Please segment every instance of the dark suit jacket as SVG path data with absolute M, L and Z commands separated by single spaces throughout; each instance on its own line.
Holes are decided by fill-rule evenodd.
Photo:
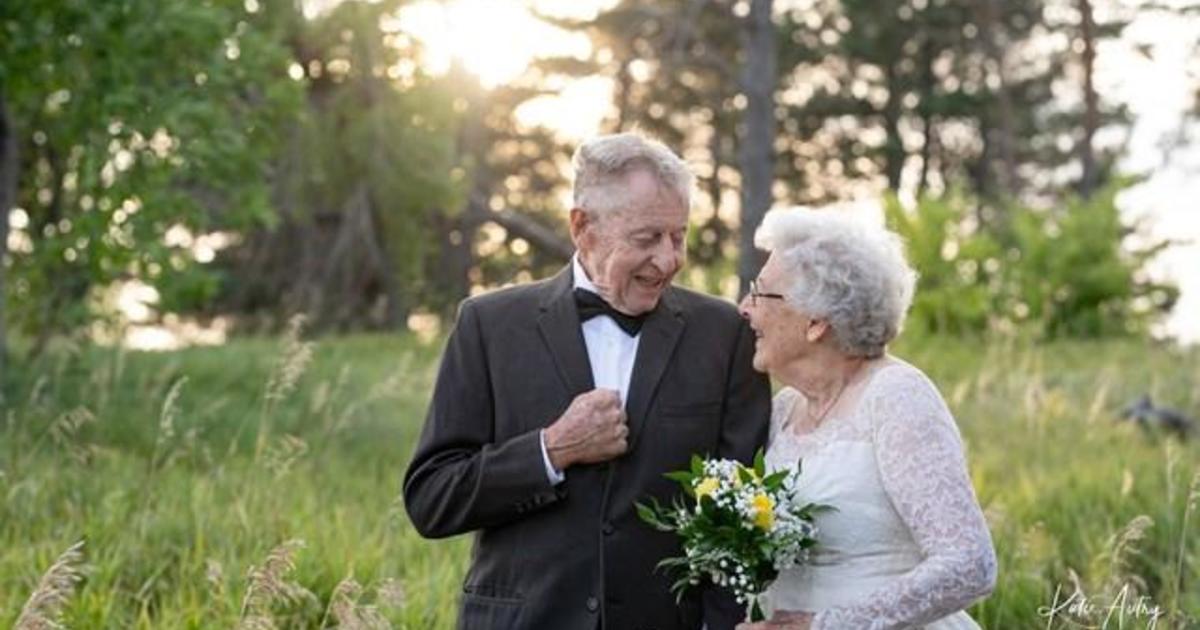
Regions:
M 674 536 L 654 531 L 639 520 L 633 503 L 653 497 L 666 503 L 679 493 L 677 484 L 662 477 L 665 472 L 686 468 L 693 452 L 749 460 L 765 442 L 770 412 L 768 379 L 752 370 L 754 337 L 730 303 L 677 287 L 667 289 L 642 329 L 626 403 L 629 428 L 629 452 L 610 463 L 570 467 L 557 488 L 547 480 L 538 433 L 559 417 L 576 396 L 594 388 L 574 299 L 571 267 L 551 279 L 466 299 L 444 353 L 425 424 L 404 482 L 405 506 L 421 535 L 436 538 L 477 531 L 461 602 L 459 629 L 614 630 L 691 630 L 701 627 L 701 598 L 691 594 L 680 605 L 669 591 L 671 577 L 654 568 L 659 560 L 682 552 Z M 722 596 L 704 594 L 705 619 L 709 629 L 732 628 L 743 612 Z

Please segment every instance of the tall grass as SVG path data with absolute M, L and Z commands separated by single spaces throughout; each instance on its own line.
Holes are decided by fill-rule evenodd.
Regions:
M 249 339 L 223 347 L 162 354 L 130 353 L 86 347 L 62 347 L 21 371 L 8 386 L 9 407 L 0 418 L 0 628 L 37 615 L 71 628 L 451 628 L 470 541 L 424 541 L 411 529 L 398 500 L 400 478 L 424 416 L 439 349 L 404 337 L 356 337 L 310 343 L 298 321 L 282 340 Z M 1196 414 L 1200 411 L 1200 354 L 1133 342 L 1067 343 L 1038 347 L 1009 341 L 987 344 L 911 339 L 896 350 L 934 377 L 955 412 L 967 442 L 974 481 L 993 533 L 1001 563 L 997 590 L 971 612 L 987 628 L 1046 628 L 1048 621 L 1037 612 L 1077 590 L 1100 608 L 1123 596 L 1131 603 L 1140 596 L 1165 611 L 1157 628 L 1200 627 L 1200 447 L 1165 439 L 1115 421 L 1115 411 L 1142 391 Z M 1107 627 L 1149 628 L 1149 618 L 1127 614 Z M 1099 608 L 1078 621 L 1100 626 L 1109 610 Z

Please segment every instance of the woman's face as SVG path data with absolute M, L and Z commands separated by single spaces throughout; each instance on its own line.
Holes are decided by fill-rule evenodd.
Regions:
M 747 320 L 755 335 L 756 341 L 753 365 L 756 370 L 767 373 L 775 373 L 783 367 L 806 355 L 820 336 L 810 340 L 813 323 L 811 319 L 780 296 L 789 283 L 782 274 L 782 266 L 773 253 L 760 273 L 752 289 L 739 303 L 739 312 Z

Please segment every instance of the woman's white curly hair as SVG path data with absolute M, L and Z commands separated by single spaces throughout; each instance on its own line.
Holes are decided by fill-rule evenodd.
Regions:
M 755 235 L 755 244 L 761 249 L 775 254 L 783 266 L 786 284 L 780 289 L 790 303 L 812 317 L 826 320 L 830 324 L 839 348 L 849 356 L 874 358 L 882 355 L 888 343 L 898 335 L 911 302 L 917 275 L 906 260 L 899 235 L 883 227 L 874 227 L 842 211 L 793 208 L 769 211 Z

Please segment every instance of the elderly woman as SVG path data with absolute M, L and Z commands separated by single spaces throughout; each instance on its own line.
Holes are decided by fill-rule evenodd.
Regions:
M 883 629 L 921 627 L 940 630 L 979 628 L 963 609 L 992 590 L 996 576 L 996 561 L 990 536 L 968 476 L 960 434 L 938 390 L 918 368 L 885 353 L 887 344 L 897 335 L 912 297 L 915 275 L 905 259 L 897 236 L 881 228 L 869 228 L 843 214 L 828 211 L 790 210 L 770 212 L 756 236 L 756 245 L 772 254 L 739 309 L 756 333 L 755 369 L 769 373 L 783 386 L 774 401 L 767 461 L 772 469 L 803 465 L 798 490 L 805 499 L 836 507 L 816 516 L 820 542 L 808 565 L 783 572 L 767 594 L 767 605 L 776 612 L 768 623 L 742 624 L 739 629 Z

